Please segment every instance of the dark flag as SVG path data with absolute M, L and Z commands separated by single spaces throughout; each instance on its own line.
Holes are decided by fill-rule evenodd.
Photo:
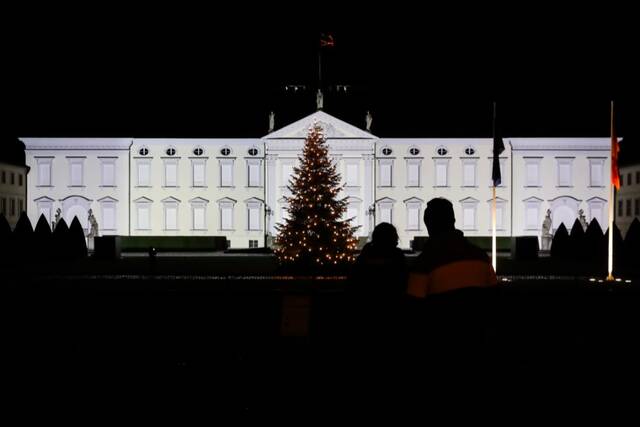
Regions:
M 499 158 L 500 154 L 504 151 L 505 147 L 502 139 L 496 125 L 496 104 L 494 101 L 493 126 L 493 154 L 492 175 L 492 179 L 494 187 L 498 187 L 501 183 L 501 174 Z

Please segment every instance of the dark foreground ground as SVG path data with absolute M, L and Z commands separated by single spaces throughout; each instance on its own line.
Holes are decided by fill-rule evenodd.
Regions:
M 74 265 L 33 265 L 23 270 L 13 266 L 2 290 L 2 374 L 6 405 L 25 417 L 90 413 L 88 420 L 100 419 L 131 410 L 146 419 L 167 413 L 190 415 L 196 410 L 212 421 L 224 415 L 251 416 L 266 413 L 320 415 L 349 412 L 358 415 L 419 413 L 426 417 L 439 410 L 452 417 L 503 413 L 508 407 L 526 418 L 557 408 L 575 408 L 582 415 L 611 401 L 623 409 L 636 394 L 639 376 L 640 294 L 637 282 L 597 283 L 582 278 L 555 280 L 521 278 L 502 283 L 499 289 L 485 292 L 461 292 L 416 304 L 409 300 L 392 307 L 351 296 L 345 278 L 301 278 L 265 276 L 262 258 L 235 257 L 214 267 L 201 260 L 126 261 L 115 266 L 88 261 Z

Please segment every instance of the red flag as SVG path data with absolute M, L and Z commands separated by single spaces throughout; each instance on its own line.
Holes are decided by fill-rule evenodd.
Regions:
M 321 34 L 320 43 L 320 47 L 334 47 L 335 43 L 333 36 L 331 34 L 325 35 L 326 34 Z
M 616 136 L 614 122 L 614 105 L 612 100 L 611 107 L 611 184 L 615 186 L 616 190 L 620 188 L 620 178 L 618 164 L 618 157 L 620 149 L 618 140 Z

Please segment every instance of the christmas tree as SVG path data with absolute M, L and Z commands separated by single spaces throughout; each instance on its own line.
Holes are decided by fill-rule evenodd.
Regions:
M 356 238 L 353 234 L 358 227 L 351 226 L 351 219 L 342 219 L 347 207 L 347 198 L 338 199 L 338 194 L 342 189 L 340 177 L 328 156 L 328 150 L 321 126 L 315 123 L 310 129 L 306 139 L 299 167 L 294 168 L 294 173 L 289 183 L 290 196 L 285 198 L 288 204 L 288 217 L 283 224 L 276 224 L 278 234 L 275 240 L 276 246 L 275 252 L 281 264 L 295 266 L 319 268 L 344 265 L 353 261 L 356 248 Z

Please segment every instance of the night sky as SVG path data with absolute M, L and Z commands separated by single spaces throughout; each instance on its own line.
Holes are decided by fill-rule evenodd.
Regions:
M 617 134 L 626 138 L 625 145 L 638 145 L 639 102 L 635 88 L 638 70 L 629 14 L 622 10 L 556 11 L 542 10 L 500 11 L 511 14 L 502 19 L 494 9 L 486 19 L 471 10 L 437 10 L 431 6 L 413 11 L 362 13 L 324 6 L 322 13 L 307 22 L 310 15 L 277 15 L 285 11 L 261 10 L 247 18 L 242 10 L 182 11 L 106 12 L 81 16 L 26 12 L 14 16 L 21 29 L 11 34 L 5 58 L 5 117 L 2 138 L 23 136 L 246 137 L 259 137 L 266 134 L 269 110 L 276 111 L 276 128 L 314 112 L 320 32 L 333 34 L 337 46 L 324 52 L 323 69 L 325 83 L 351 85 L 346 94 L 325 91 L 325 111 L 363 128 L 366 110 L 373 112 L 373 134 L 384 137 L 485 137 L 491 135 L 492 102 L 497 100 L 503 136 L 609 136 L 609 100 L 617 100 Z M 307 84 L 308 90 L 292 95 L 284 91 L 284 84 Z

